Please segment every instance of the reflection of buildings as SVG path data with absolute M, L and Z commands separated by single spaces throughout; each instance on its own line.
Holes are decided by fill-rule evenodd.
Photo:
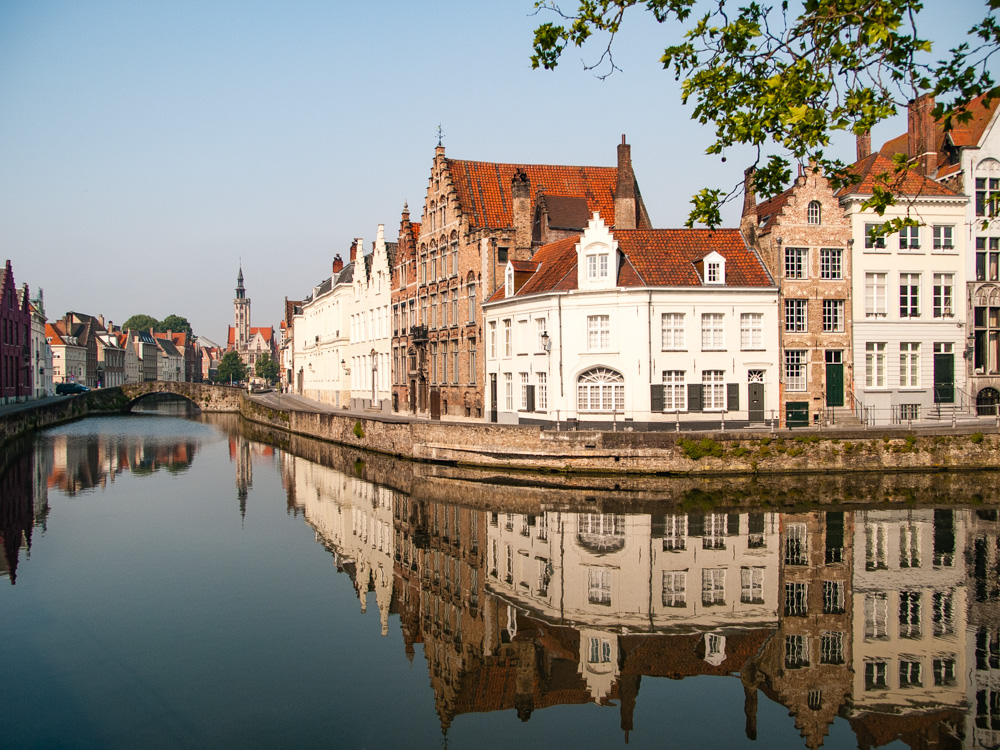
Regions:
M 32 533 L 35 520 L 35 510 L 33 500 L 33 457 L 31 451 L 22 451 L 18 456 L 8 462 L 7 467 L 0 479 L 0 544 L 4 550 L 0 562 L 0 577 L 9 577 L 12 585 L 16 583 L 17 569 L 19 554 L 22 548 L 30 549 Z
M 978 510 L 970 517 L 970 529 L 965 546 L 965 559 L 967 579 L 969 583 L 968 634 L 966 649 L 966 657 L 971 673 L 968 687 L 967 698 L 970 708 L 965 718 L 965 732 L 973 748 L 1000 748 L 1000 526 L 997 510 Z
M 245 518 L 247 500 L 253 484 L 253 459 L 255 455 L 262 456 L 274 462 L 275 452 L 272 447 L 251 441 L 241 435 L 232 434 L 229 441 L 229 458 L 236 463 L 236 486 L 241 518 Z

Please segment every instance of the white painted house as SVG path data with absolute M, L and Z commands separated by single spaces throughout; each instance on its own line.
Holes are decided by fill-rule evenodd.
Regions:
M 309 398 L 336 406 L 347 406 L 350 401 L 350 390 L 348 368 L 346 361 L 348 337 L 347 324 L 347 306 L 353 294 L 352 279 L 355 268 L 355 245 L 351 245 L 351 261 L 346 267 L 339 253 L 334 257 L 331 276 L 320 282 L 304 300 L 293 318 L 291 367 L 292 371 L 292 390 Z
M 391 279 L 392 257 L 397 243 L 385 243 L 384 225 L 380 224 L 371 253 L 364 256 L 360 238 L 356 243 L 356 264 L 352 279 L 353 297 L 348 301 L 349 337 L 346 359 L 350 372 L 351 404 L 357 408 L 378 408 L 387 411 L 391 408 L 392 377 L 390 356 L 392 335 L 390 314 L 391 306 Z
M 553 425 L 564 422 L 642 428 L 655 424 L 673 423 L 718 428 L 722 422 L 738 424 L 765 423 L 778 408 L 778 289 L 757 254 L 748 248 L 738 230 L 609 230 L 596 212 L 582 235 L 563 239 L 539 248 L 531 261 L 508 261 L 504 285 L 484 306 L 488 418 L 495 422 Z
M 882 217 L 862 205 L 871 196 L 877 175 L 894 172 L 893 161 L 881 154 L 871 154 L 854 165 L 859 182 L 840 191 L 839 198 L 852 223 L 854 392 L 869 423 L 887 424 L 942 417 L 947 418 L 968 403 L 966 388 L 966 307 L 967 237 L 963 229 L 968 198 L 912 170 L 904 176 L 896 205 L 890 206 Z M 889 219 L 914 217 L 921 226 L 905 227 L 903 232 L 875 238 L 869 232 Z

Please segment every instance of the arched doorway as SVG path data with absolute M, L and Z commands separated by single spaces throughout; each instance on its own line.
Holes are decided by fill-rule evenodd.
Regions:
M 976 408 L 978 416 L 987 416 L 996 415 L 998 406 L 1000 403 L 1000 392 L 993 388 L 989 387 L 980 390 L 976 398 Z

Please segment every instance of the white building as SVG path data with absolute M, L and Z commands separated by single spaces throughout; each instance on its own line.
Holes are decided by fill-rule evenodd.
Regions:
M 357 239 L 355 249 L 356 263 L 352 279 L 353 295 L 348 304 L 349 336 L 346 359 L 350 371 L 351 405 L 357 408 L 377 408 L 390 411 L 392 378 L 390 356 L 392 335 L 390 314 L 391 306 L 391 281 L 390 276 L 396 244 L 385 242 L 384 225 L 380 224 L 371 254 L 362 255 L 362 241 Z
M 32 398 L 43 398 L 53 394 L 53 357 L 52 350 L 46 339 L 46 320 L 45 316 L 42 289 L 39 294 L 37 299 L 29 301 L 29 310 L 31 315 L 30 334 L 32 385 Z
M 882 217 L 862 205 L 871 196 L 877 175 L 895 170 L 891 160 L 880 154 L 871 154 L 854 165 L 859 182 L 840 191 L 841 203 L 852 222 L 854 394 L 864 407 L 867 419 L 874 424 L 901 423 L 925 418 L 946 417 L 968 405 L 964 356 L 966 352 L 966 237 L 963 231 L 968 198 L 911 170 L 903 179 L 896 205 L 890 206 Z M 873 237 L 871 232 L 890 219 L 912 217 L 921 224 L 883 237 Z
M 596 213 L 582 235 L 542 246 L 529 261 L 509 261 L 504 285 L 484 306 L 488 411 L 491 422 L 553 424 L 569 420 L 592 423 L 633 422 L 637 425 L 677 421 L 718 428 L 720 421 L 763 424 L 778 409 L 778 292 L 774 281 L 755 252 L 748 248 L 738 230 L 609 230 Z

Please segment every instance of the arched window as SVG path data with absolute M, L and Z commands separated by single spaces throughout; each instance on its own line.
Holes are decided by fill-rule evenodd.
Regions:
M 587 411 L 596 412 L 624 411 L 624 379 L 621 374 L 608 368 L 599 367 L 586 371 L 578 377 L 578 411 L 583 412 Z
M 809 225 L 819 225 L 821 222 L 821 206 L 820 202 L 814 200 L 809 203 L 807 209 L 807 221 Z

